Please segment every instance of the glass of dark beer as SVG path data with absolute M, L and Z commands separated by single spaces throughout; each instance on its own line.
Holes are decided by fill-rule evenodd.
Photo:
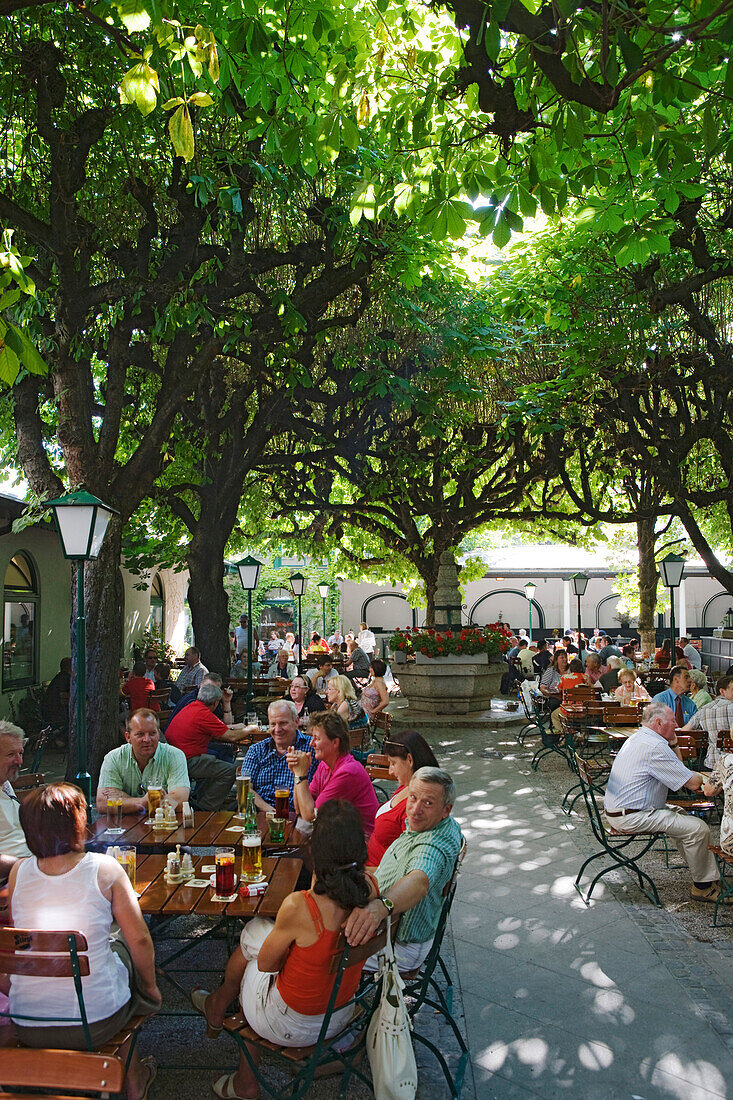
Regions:
M 217 848 L 215 854 L 215 892 L 218 897 L 231 897 L 235 891 L 235 852 L 233 848 Z
M 275 789 L 274 796 L 275 817 L 280 818 L 288 818 L 290 805 L 290 791 L 285 787 L 280 789 Z

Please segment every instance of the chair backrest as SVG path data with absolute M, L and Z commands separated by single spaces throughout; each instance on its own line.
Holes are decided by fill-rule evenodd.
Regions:
M 0 1048 L 0 1080 L 5 1088 L 21 1087 L 25 1089 L 53 1089 L 64 1094 L 75 1094 L 81 1092 L 116 1094 L 121 1092 L 124 1082 L 125 1070 L 121 1059 L 111 1055 L 61 1050 L 44 1050 L 40 1058 L 38 1050 L 20 1047 Z M 25 1093 L 30 1099 L 39 1093 Z
M 11 784 L 15 792 L 27 793 L 31 790 L 45 785 L 45 779 L 44 774 L 31 772 L 29 773 L 19 774 Z
M 688 735 L 677 734 L 677 743 L 680 750 L 680 755 L 683 763 L 688 764 L 692 763 L 697 758 L 698 752 L 698 747 L 694 738 Z
M 603 713 L 605 724 L 626 726 L 639 724 L 639 711 L 637 705 L 620 705 L 612 706 L 608 704 L 604 704 Z
M 374 715 L 372 722 L 375 728 L 383 729 L 388 734 L 392 723 L 393 717 L 389 712 L 381 711 Z
M 87 951 L 87 942 L 82 933 L 71 931 L 51 931 L 29 930 L 3 926 L 0 930 L 0 973 L 39 977 L 73 977 L 75 972 L 74 955 L 78 963 L 78 972 L 82 977 L 90 973 L 88 956 L 78 953 Z
M 589 816 L 592 829 L 597 838 L 605 845 L 607 843 L 605 827 L 600 808 L 597 801 L 589 761 L 576 753 L 574 760 L 584 799 Z
M 373 937 L 365 943 L 354 947 L 349 946 L 343 932 L 339 938 L 336 949 L 331 958 L 329 973 L 336 974 L 342 969 L 348 969 L 353 966 L 364 962 L 369 958 L 383 949 L 387 941 L 387 924 L 386 919 L 379 927 Z

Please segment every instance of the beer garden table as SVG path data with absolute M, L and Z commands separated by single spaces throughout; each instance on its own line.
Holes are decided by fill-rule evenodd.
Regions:
M 181 825 L 167 830 L 155 829 L 138 814 L 124 816 L 122 820 L 123 833 L 110 833 L 107 815 L 102 814 L 95 823 L 90 826 L 87 846 L 96 848 L 117 845 L 134 845 L 139 852 L 166 851 L 175 850 L 176 846 L 201 848 L 219 846 L 240 847 L 243 833 L 243 820 L 230 811 L 209 812 L 195 811 L 194 828 L 185 828 Z M 263 847 L 275 850 L 289 846 L 302 844 L 305 838 L 295 829 L 293 822 L 288 822 L 283 842 L 271 842 L 265 814 L 259 813 L 258 825 L 263 835 Z

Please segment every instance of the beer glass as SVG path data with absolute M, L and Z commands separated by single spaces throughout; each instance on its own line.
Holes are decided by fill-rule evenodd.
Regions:
M 235 891 L 235 853 L 233 848 L 217 848 L 215 852 L 215 892 L 218 897 L 231 897 Z
M 272 843 L 282 843 L 285 838 L 285 832 L 288 819 L 286 818 L 273 817 L 268 819 L 269 825 L 269 838 Z
M 247 883 L 262 881 L 261 840 L 262 840 L 260 831 L 244 834 L 242 840 L 242 880 Z
M 288 818 L 290 805 L 290 791 L 286 788 L 275 789 L 274 796 L 275 817 L 280 818 Z
M 113 794 L 108 794 L 107 799 L 107 809 L 108 827 L 106 831 L 113 834 L 121 834 L 126 830 L 122 827 L 123 809 L 123 799 L 119 795 Z
M 161 806 L 164 792 L 164 788 L 162 784 L 156 780 L 151 780 L 148 784 L 147 793 L 149 813 L 150 817 L 154 818 L 156 810 Z
M 136 889 L 136 850 L 134 846 L 121 846 L 119 849 L 119 861 L 127 876 L 134 892 Z
M 242 818 L 246 817 L 248 799 L 251 785 L 251 778 L 249 775 L 238 774 L 236 780 L 237 817 Z

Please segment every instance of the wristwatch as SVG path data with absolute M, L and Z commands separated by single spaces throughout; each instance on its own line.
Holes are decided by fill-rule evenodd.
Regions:
M 394 908 L 394 902 L 390 899 L 382 895 L 378 895 L 377 899 L 382 903 L 386 910 L 388 915 L 392 915 Z
M 306 781 L 307 777 L 308 776 L 296 776 L 294 780 L 294 785 L 297 785 L 302 782 Z

